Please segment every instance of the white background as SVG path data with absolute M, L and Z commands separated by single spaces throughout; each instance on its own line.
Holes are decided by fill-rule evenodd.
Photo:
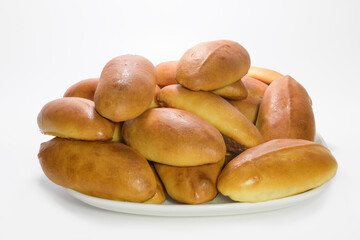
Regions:
M 1 146 L 0 189 L 0 239 L 177 239 L 207 238 L 236 239 L 360 239 L 359 130 L 360 22 L 360 1 L 166 1 L 9 1 L 1 0 L 0 5 L 0 101 L 1 110 L 0 139 Z M 178 59 L 187 49 L 200 42 L 217 39 L 229 39 L 241 43 L 249 52 L 254 66 L 267 67 L 292 76 L 307 89 L 312 98 L 317 124 L 317 128 L 329 145 L 339 164 L 339 170 L 329 187 L 317 197 L 295 207 L 271 212 L 224 217 L 180 218 L 148 217 L 109 212 L 88 206 L 74 199 L 61 188 L 49 181 L 43 174 L 37 159 L 37 153 L 40 143 L 51 138 L 40 134 L 36 122 L 37 114 L 46 102 L 61 97 L 67 87 L 79 80 L 98 76 L 106 62 L 116 56 L 128 53 L 143 55 L 156 64 L 164 61 Z

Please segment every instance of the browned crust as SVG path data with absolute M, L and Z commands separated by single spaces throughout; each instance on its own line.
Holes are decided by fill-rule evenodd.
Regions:
M 221 133 L 234 139 L 247 147 L 253 147 L 263 142 L 263 138 L 258 130 L 253 123 L 249 121 L 246 117 L 227 101 L 214 93 L 201 91 L 192 91 L 185 88 L 180 85 L 170 85 L 161 89 L 158 98 L 160 105 L 175 108 L 182 109 L 195 114 L 209 122 L 218 129 Z
M 68 88 L 66 92 L 64 93 L 64 97 L 78 97 L 88 99 L 92 101 L 94 100 L 94 94 L 98 84 L 99 80 L 99 78 L 89 78 L 91 79 L 86 79 L 76 83 Z
M 205 91 L 210 91 L 224 87 L 237 81 L 243 77 L 247 72 L 250 66 L 250 57 L 247 51 L 239 44 L 235 42 L 227 40 L 216 40 L 218 41 L 203 42 L 186 51 L 179 61 L 176 72 L 176 78 L 177 82 L 189 89 L 196 91 L 202 90 Z
M 240 100 L 244 99 L 248 96 L 248 92 L 247 89 L 244 84 L 241 80 L 239 80 L 229 85 L 219 89 L 213 90 L 212 92 L 218 95 L 227 99 L 234 100 Z
M 156 68 L 157 78 L 157 84 L 161 87 L 162 87 L 173 84 L 177 84 L 176 77 L 176 70 L 178 62 L 179 61 L 168 61 L 159 64 L 154 68 Z
M 223 159 L 217 163 L 203 165 L 199 166 L 189 167 L 177 167 L 156 163 L 154 164 L 157 171 L 164 185 L 169 196 L 178 201 L 183 203 L 192 204 L 200 204 L 209 201 L 213 200 L 217 195 L 218 191 L 216 185 L 217 179 L 224 163 Z
M 228 100 L 229 104 L 230 103 L 245 116 L 246 116 L 248 120 L 255 124 L 256 122 L 257 117 L 259 108 L 261 101 L 260 99 L 255 98 L 250 95 L 246 98 L 246 99 L 238 101 Z
M 251 66 L 248 71 L 247 76 L 257 79 L 269 85 L 270 84 L 275 80 L 280 78 L 284 76 L 283 75 L 273 70 L 265 68 L 259 67 Z
M 274 81 L 268 88 L 262 100 L 258 114 L 257 125 L 258 129 L 267 141 L 272 139 L 287 138 L 295 138 L 313 141 L 315 136 L 315 121 L 310 98 L 304 87 L 295 80 L 289 76 L 285 76 Z
M 67 97 L 54 100 L 45 105 L 40 112 L 37 119 L 38 125 L 42 133 L 59 137 L 76 139 L 81 140 L 111 140 L 114 133 L 115 124 L 99 115 L 94 108 L 94 102 L 85 98 L 71 97 Z
M 55 138 L 47 142 L 41 144 L 40 150 L 38 155 L 41 166 L 44 172 L 49 179 L 55 183 L 64 187 L 72 189 L 88 195 L 107 199 L 116 200 L 138 202 L 144 202 L 154 195 L 156 187 L 156 182 L 155 177 L 146 159 L 129 147 L 121 143 L 109 142 L 92 142 L 71 140 L 58 138 Z
M 254 78 L 252 78 L 246 75 L 241 79 L 245 86 L 248 91 L 248 95 L 258 99 L 262 99 L 268 86 L 268 85 Z
M 176 166 L 193 166 L 218 162 L 224 158 L 226 151 L 225 144 L 220 132 L 214 126 L 197 116 L 189 112 L 177 109 L 165 108 L 154 108 L 147 111 L 137 118 L 124 122 L 122 136 L 126 143 L 141 153 L 148 160 L 160 163 Z
M 335 175 L 337 168 L 337 164 L 335 158 L 331 155 L 330 151 L 321 145 L 310 141 L 298 139 L 275 139 L 247 150 L 242 153 L 227 164 L 220 175 L 218 181 L 218 188 L 220 192 L 236 201 L 249 202 L 257 202 L 275 199 L 293 195 L 319 186 L 328 181 Z
M 135 118 L 147 110 L 154 98 L 156 83 L 156 73 L 155 68 L 151 62 L 142 56 L 134 55 L 123 55 L 110 60 L 105 66 L 102 71 L 97 89 L 96 89 L 94 97 L 95 107 L 99 114 L 114 122 L 120 122 Z
M 155 176 L 157 185 L 155 193 L 153 197 L 143 203 L 150 204 L 159 204 L 163 203 L 166 199 L 165 189 L 164 188 L 163 184 L 160 179 L 155 169 L 155 168 L 151 162 L 150 165 Z
M 155 108 L 160 107 L 160 105 L 157 100 L 157 95 L 158 95 L 160 91 L 160 87 L 157 85 L 156 84 L 155 94 L 153 99 L 149 107 L 150 108 Z

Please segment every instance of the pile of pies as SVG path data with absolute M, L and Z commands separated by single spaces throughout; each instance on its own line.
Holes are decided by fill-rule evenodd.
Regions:
M 40 111 L 37 121 L 41 132 L 56 137 L 41 144 L 38 157 L 45 175 L 56 184 L 91 196 L 120 201 L 160 204 L 168 197 L 182 203 L 199 204 L 212 200 L 220 193 L 238 202 L 259 202 L 286 197 L 318 187 L 333 178 L 337 170 L 337 163 L 328 148 L 314 142 L 315 134 L 315 123 L 311 99 L 303 86 L 291 77 L 268 69 L 251 66 L 249 53 L 238 43 L 226 39 L 200 43 L 186 51 L 180 60 L 161 63 L 155 67 L 147 58 L 136 55 L 123 55 L 110 60 L 103 69 L 99 78 L 83 80 L 73 85 L 65 92 L 64 97 L 47 103 Z

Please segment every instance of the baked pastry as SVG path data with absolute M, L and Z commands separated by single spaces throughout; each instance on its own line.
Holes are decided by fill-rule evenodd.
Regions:
M 263 138 L 253 123 L 250 122 L 246 117 L 227 101 L 221 97 L 211 92 L 195 91 L 188 90 L 180 85 L 170 85 L 161 89 L 158 95 L 158 100 L 161 106 L 182 109 L 193 113 L 197 115 L 213 125 L 221 132 L 225 140 L 227 148 L 227 151 L 238 153 L 247 148 L 253 147 L 263 142 Z
M 257 79 L 267 84 L 269 84 L 275 80 L 280 78 L 284 76 L 283 75 L 273 70 L 268 69 L 260 67 L 251 66 L 248 71 L 247 76 Z
M 37 121 L 39 127 L 42 133 L 59 137 L 76 139 L 81 140 L 111 140 L 114 133 L 115 124 L 99 115 L 95 110 L 93 101 L 84 98 L 72 97 L 67 97 L 51 101 L 42 108 L 38 116 Z
M 99 80 L 99 78 L 89 78 L 91 79 L 86 79 L 76 83 L 68 88 L 64 95 L 64 97 L 78 97 L 88 99 L 93 101 L 94 99 L 94 94 L 98 84 Z
M 257 126 L 259 130 L 264 137 L 266 141 L 273 139 L 286 138 L 295 138 L 313 141 L 315 137 L 315 121 L 310 98 L 304 87 L 299 84 L 296 80 L 287 75 L 272 82 L 266 91 L 261 103 L 257 121 Z
M 125 122 L 122 129 L 122 135 L 125 142 L 136 150 L 146 158 L 151 161 L 176 166 L 195 166 L 210 163 L 218 162 L 224 158 L 226 150 L 224 141 L 219 131 L 206 121 L 191 113 L 177 109 L 163 108 L 153 108 L 136 118 Z
M 256 122 L 260 101 L 257 99 L 251 96 L 248 96 L 246 99 L 238 101 L 230 100 L 227 101 L 231 104 L 239 111 L 250 121 L 255 124 Z
M 156 84 L 156 73 L 155 68 L 151 62 L 145 58 L 137 55 L 123 55 L 110 60 L 105 66 L 101 74 L 98 86 L 95 92 L 94 100 L 96 110 L 104 117 L 114 122 L 119 122 L 128 120 L 136 117 L 143 113 L 150 105 L 154 97 Z
M 178 62 L 179 61 L 168 61 L 159 64 L 156 66 L 157 80 L 157 84 L 161 87 L 173 84 L 177 84 L 177 82 L 175 78 L 176 73 L 176 69 Z
M 178 61 L 169 61 L 167 62 L 163 62 L 156 66 L 157 76 L 157 82 L 160 87 L 164 87 L 168 85 L 178 84 L 175 78 Z M 228 99 L 234 100 L 238 100 L 245 99 L 247 96 L 247 90 L 244 84 L 241 80 L 239 80 L 231 84 L 218 89 L 213 90 L 212 92 L 218 95 Z
M 212 200 L 216 197 L 218 193 L 216 185 L 217 179 L 224 164 L 224 160 L 217 163 L 203 165 L 191 167 L 177 167 L 156 163 L 154 163 L 156 170 L 165 186 L 167 192 L 169 196 L 181 203 L 194 204 L 200 204 Z
M 153 172 L 147 160 L 134 150 L 124 144 L 112 142 L 90 142 L 55 138 L 47 142 L 41 144 L 40 150 L 38 155 L 41 166 L 44 172 L 49 179 L 58 185 L 69 188 L 87 195 L 114 200 L 137 202 L 143 202 L 148 200 L 154 196 L 156 189 L 156 180 Z
M 160 87 L 157 85 L 156 85 L 154 97 L 149 107 L 149 108 L 153 108 L 160 107 L 159 103 L 157 101 L 157 95 L 160 91 Z
M 268 86 L 268 85 L 259 80 L 256 79 L 248 76 L 246 75 L 241 79 L 245 86 L 248 92 L 248 95 L 252 96 L 254 98 L 261 100 L 263 97 Z
M 248 52 L 239 44 L 235 42 L 227 40 L 219 40 L 200 43 L 185 52 L 179 61 L 176 72 L 176 79 L 178 83 L 189 89 L 196 91 L 201 90 L 210 91 L 224 87 L 233 83 L 239 80 L 248 72 L 250 65 L 250 58 Z
M 239 101 L 229 100 L 228 101 L 236 108 L 242 113 L 252 122 L 255 124 L 256 122 L 258 111 L 261 101 L 262 98 L 268 85 L 260 81 L 250 77 L 246 76 L 245 75 L 242 79 L 246 88 L 248 92 L 248 94 L 247 98 Z
M 321 145 L 310 141 L 297 139 L 275 139 L 245 151 L 231 161 L 225 166 L 218 179 L 217 188 L 223 195 L 228 196 L 234 201 L 247 202 L 259 202 L 286 197 L 296 194 L 318 187 L 331 179 L 336 174 L 337 168 L 337 162 L 328 149 Z
M 166 196 L 164 188 L 162 183 L 155 170 L 153 165 L 150 165 L 153 171 L 154 175 L 156 179 L 156 190 L 154 195 L 153 196 L 153 197 L 143 203 L 152 204 L 159 204 L 163 203 L 166 199 Z
M 111 60 L 104 66 L 100 78 L 86 79 L 71 86 L 64 94 L 64 98 L 51 101 L 43 107 L 38 116 L 38 124 L 42 133 L 55 136 L 52 140 L 41 144 L 38 156 L 43 171 L 50 180 L 57 184 L 91 196 L 114 200 L 151 204 L 162 204 L 166 199 L 165 187 L 169 196 L 181 203 L 200 204 L 214 199 L 219 191 L 235 201 L 250 202 L 260 202 L 294 195 L 319 186 L 330 180 L 336 173 L 338 164 L 327 148 L 313 142 L 315 135 L 315 124 L 311 100 L 305 89 L 292 78 L 266 68 L 250 67 L 250 55 L 239 43 L 227 40 L 217 40 L 198 44 L 185 52 L 179 61 L 160 62 L 156 67 L 146 58 L 136 55 L 122 55 Z
M 212 92 L 218 95 L 227 99 L 234 100 L 240 100 L 244 99 L 248 96 L 248 92 L 244 84 L 241 80 L 239 80 L 229 85 L 219 89 L 213 90 Z

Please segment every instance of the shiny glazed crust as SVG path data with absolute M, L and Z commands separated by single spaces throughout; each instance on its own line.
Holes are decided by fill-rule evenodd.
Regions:
M 260 67 L 251 66 L 248 71 L 247 76 L 257 79 L 267 84 L 269 84 L 275 80 L 280 78 L 284 76 L 283 75 L 273 70 L 268 69 Z
M 258 111 L 260 103 L 260 100 L 249 95 L 246 99 L 238 101 L 229 100 L 227 101 L 231 104 L 239 111 L 250 121 L 255 124 L 256 122 Z
M 64 95 L 64 97 L 78 97 L 88 99 L 93 101 L 94 99 L 94 94 L 98 84 L 99 80 L 99 78 L 91 78 L 89 79 L 83 80 L 79 82 L 76 83 L 68 88 Z
M 248 92 L 248 95 L 258 99 L 262 99 L 268 86 L 268 85 L 254 78 L 250 77 L 246 75 L 241 79 L 245 86 Z
M 154 196 L 156 188 L 156 182 L 154 174 L 149 164 L 145 158 L 129 147 L 121 143 L 109 142 L 88 142 L 55 138 L 47 142 L 41 144 L 40 150 L 38 155 L 42 169 L 48 178 L 55 183 L 61 186 L 72 189 L 91 196 L 115 200 L 138 202 L 144 202 Z
M 153 171 L 154 175 L 156 179 L 156 190 L 154 195 L 153 196 L 153 197 L 143 203 L 152 204 L 159 204 L 163 203 L 166 199 L 166 197 L 165 190 L 161 181 L 153 165 L 152 164 L 150 165 Z
M 221 97 L 213 93 L 209 92 L 197 91 L 197 92 L 189 90 L 179 85 L 170 85 L 161 89 L 158 98 L 159 103 L 163 106 L 186 110 L 195 114 L 202 118 L 214 126 L 223 134 L 235 140 L 248 148 L 255 146 L 263 142 L 263 138 L 255 126 L 246 117 L 227 101 Z
M 115 124 L 99 115 L 95 110 L 93 101 L 84 98 L 72 97 L 67 97 L 51 101 L 44 106 L 40 112 L 37 119 L 38 125 L 42 133 L 59 137 L 76 139 L 81 140 L 111 140 L 114 134 Z
M 177 82 L 189 89 L 196 91 L 201 90 L 210 91 L 224 87 L 233 83 L 239 80 L 247 73 L 250 66 L 250 58 L 248 52 L 239 44 L 235 42 L 227 40 L 216 40 L 218 41 L 203 42 L 186 51 L 179 61 L 176 72 L 176 78 Z
M 247 98 L 239 101 L 229 100 L 230 103 L 237 109 L 247 117 L 251 122 L 255 124 L 256 122 L 259 107 L 264 94 L 268 86 L 264 83 L 251 77 L 245 76 L 242 79 L 242 80 L 248 92 L 248 94 Z
M 160 87 L 157 85 L 156 85 L 154 97 L 149 107 L 149 108 L 153 108 L 160 107 L 160 106 L 157 100 L 157 96 L 160 91 Z
M 278 139 L 267 142 L 245 151 L 228 163 L 220 174 L 217 185 L 219 190 L 223 195 L 228 196 L 235 201 L 246 202 L 260 202 L 290 196 L 319 186 L 330 180 L 336 173 L 337 167 L 337 163 L 328 149 L 321 145 L 310 141 L 297 139 Z
M 123 55 L 110 60 L 105 66 L 101 74 L 99 83 L 94 95 L 95 106 L 96 110 L 103 116 L 115 122 L 119 122 L 135 118 L 145 111 L 150 105 L 154 97 L 156 84 L 156 73 L 155 68 L 150 61 L 143 57 L 135 55 Z
M 156 67 L 157 79 L 157 84 L 161 87 L 173 84 L 177 84 L 176 78 L 175 78 L 178 61 L 169 61 L 158 64 Z
M 224 158 L 226 151 L 225 144 L 221 134 L 217 129 L 207 122 L 193 114 L 182 110 L 167 108 L 154 108 L 147 111 L 137 118 L 125 122 L 122 129 L 122 134 L 123 138 L 127 144 L 135 149 L 143 155 L 147 160 L 174 166 L 195 166 L 210 163 L 218 162 Z
M 217 179 L 224 163 L 223 159 L 217 163 L 203 165 L 199 166 L 191 167 L 177 167 L 156 163 L 155 162 L 155 167 L 161 179 L 165 186 L 167 192 L 169 196 L 181 203 L 194 204 L 200 204 L 209 201 L 213 200 L 217 195 L 218 191 L 216 185 Z
M 285 76 L 274 81 L 267 89 L 261 103 L 257 121 L 257 126 L 259 130 L 264 137 L 266 141 L 273 139 L 286 138 L 292 138 L 303 139 L 313 141 L 315 136 L 315 121 L 310 98 L 305 88 L 292 78 L 289 76 Z
M 248 96 L 248 92 L 244 84 L 241 80 L 239 80 L 229 85 L 219 89 L 213 90 L 212 92 L 218 95 L 227 99 L 234 100 L 240 100 L 244 99 Z

